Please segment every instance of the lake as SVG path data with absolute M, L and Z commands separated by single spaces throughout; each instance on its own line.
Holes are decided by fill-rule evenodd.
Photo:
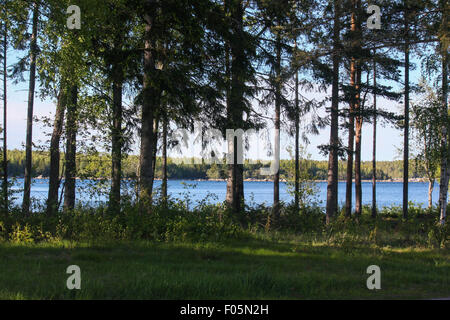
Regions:
M 226 194 L 226 181 L 193 181 L 171 180 L 168 183 L 168 190 L 171 197 L 179 199 L 188 199 L 194 205 L 204 199 L 210 203 L 224 202 Z M 108 183 L 102 184 L 97 181 L 92 180 L 82 181 L 77 179 L 77 201 L 93 205 L 107 200 Z M 264 203 L 271 205 L 273 201 L 273 183 L 262 181 L 246 181 L 244 184 L 244 190 L 247 204 L 260 204 Z M 402 205 L 402 182 L 377 182 L 377 204 L 379 208 L 386 206 L 398 205 Z M 409 182 L 409 200 L 417 204 L 427 205 L 428 183 L 422 182 Z M 48 179 L 36 179 L 32 181 L 31 196 L 36 203 L 45 203 L 48 191 Z M 317 194 L 315 197 L 320 206 L 325 206 L 327 182 L 316 182 Z M 371 182 L 362 182 L 363 200 L 363 204 L 370 204 L 372 200 L 372 186 Z M 289 193 L 288 187 L 286 183 L 280 182 L 280 201 L 291 202 L 293 198 Z M 17 190 L 15 204 L 21 204 L 22 196 L 20 190 L 23 186 L 23 179 L 17 179 L 13 189 Z M 340 182 L 338 194 L 339 204 L 345 203 L 345 182 Z M 124 192 L 133 193 L 133 189 L 128 182 L 124 182 Z M 435 188 L 433 194 L 433 203 L 438 203 L 438 183 Z M 160 187 L 162 181 L 155 181 L 155 188 Z M 353 193 L 353 202 L 356 196 Z

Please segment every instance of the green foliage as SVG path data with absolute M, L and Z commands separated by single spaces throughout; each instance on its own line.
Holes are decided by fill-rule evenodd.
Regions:
M 450 229 L 447 223 L 446 225 L 435 224 L 435 225 L 431 227 L 430 231 L 428 233 L 428 243 L 429 247 L 434 248 L 440 248 L 444 247 L 448 245 L 450 241 Z
M 168 165 L 167 170 L 169 179 L 226 179 L 226 164 L 193 164 L 193 159 L 183 159 L 186 163 L 179 163 L 180 159 L 168 158 Z M 91 178 L 109 178 L 111 174 L 111 155 L 102 153 L 79 153 L 76 160 L 78 177 Z M 327 180 L 328 161 L 311 160 L 306 157 L 301 160 L 300 168 L 305 183 L 309 180 Z M 402 177 L 402 161 L 377 161 L 377 176 L 379 180 L 397 179 Z M 20 150 L 8 150 L 8 165 L 9 175 L 13 177 L 22 177 L 24 170 L 25 152 Z M 50 161 L 48 151 L 33 152 L 33 160 L 32 173 L 35 177 L 39 176 L 48 177 Z M 122 160 L 122 173 L 124 178 L 136 178 L 139 164 L 139 156 L 129 155 Z M 265 166 L 260 160 L 251 165 L 247 159 L 244 164 L 244 178 L 264 180 L 268 177 L 260 175 L 260 168 Z M 280 176 L 287 181 L 291 180 L 293 176 L 294 160 L 280 160 Z M 424 178 L 425 174 L 421 168 L 422 164 L 419 159 L 419 162 L 410 162 L 410 178 Z M 361 172 L 363 179 L 372 179 L 372 161 L 362 162 Z M 162 159 L 157 156 L 155 174 L 158 179 L 162 178 Z M 346 161 L 339 161 L 339 180 L 345 180 Z M 61 171 L 64 163 L 64 153 L 61 153 Z M 305 184 L 308 190 L 312 190 L 314 186 Z
M 39 242 L 53 239 L 77 241 L 105 241 L 128 240 L 181 241 L 189 240 L 196 241 L 212 240 L 217 241 L 228 239 L 245 237 L 245 230 L 241 229 L 229 219 L 222 215 L 222 209 L 216 206 L 204 207 L 200 210 L 188 211 L 178 203 L 169 208 L 156 207 L 152 215 L 141 215 L 135 206 L 128 206 L 122 210 L 123 214 L 117 215 L 111 215 L 106 208 L 78 208 L 70 212 L 60 212 L 55 216 L 49 217 L 44 213 L 36 213 L 31 217 L 22 216 L 20 212 L 12 213 L 6 221 L 0 221 L 1 239 L 16 242 Z
M 299 205 L 303 207 L 307 204 L 316 203 L 317 201 L 316 196 L 318 193 L 318 189 L 316 183 L 313 181 L 315 177 L 311 174 L 313 163 L 310 158 L 311 156 L 307 154 L 305 148 L 301 146 L 299 152 L 300 156 L 299 163 L 299 178 L 298 176 L 299 188 L 298 193 Z M 288 192 L 293 196 L 295 196 L 295 159 L 292 161 L 287 161 L 284 166 L 284 175 L 281 177 L 287 181 Z M 291 158 L 294 158 L 292 154 L 292 150 L 288 150 L 290 154 Z
M 431 183 L 435 181 L 441 158 L 441 139 L 442 135 L 440 131 L 443 118 L 440 111 L 441 107 L 441 102 L 438 95 L 426 82 L 423 78 L 420 85 L 423 94 L 420 100 L 412 105 L 411 114 L 412 126 L 412 140 L 415 151 L 415 158 L 420 168 Z
M 159 242 L 179 242 L 190 241 L 202 243 L 210 241 L 217 243 L 233 239 L 248 239 L 261 236 L 273 239 L 287 239 L 295 237 L 307 242 L 324 242 L 331 246 L 345 247 L 349 250 L 362 246 L 373 246 L 382 247 L 386 246 L 405 247 L 411 246 L 437 248 L 444 248 L 450 246 L 449 227 L 437 225 L 438 212 L 435 208 L 431 211 L 411 204 L 409 219 L 403 221 L 401 208 L 394 207 L 381 209 L 376 220 L 370 218 L 370 210 L 364 210 L 360 219 L 349 219 L 341 216 L 332 221 L 329 225 L 324 225 L 325 216 L 321 208 L 304 206 L 298 211 L 291 205 L 281 205 L 279 219 L 271 220 L 271 209 L 262 205 L 248 208 L 243 216 L 245 220 L 244 225 L 231 214 L 221 205 L 209 205 L 204 203 L 190 210 L 184 201 L 169 202 L 167 206 L 155 205 L 152 214 L 144 215 L 139 213 L 138 208 L 130 203 L 124 205 L 119 214 L 113 213 L 105 207 L 91 208 L 78 208 L 69 212 L 61 212 L 54 216 L 48 216 L 44 213 L 35 213 L 31 216 L 25 216 L 19 211 L 13 212 L 6 218 L 0 220 L 0 241 L 8 241 L 16 243 L 35 243 L 53 241 L 76 241 L 99 242 L 149 240 Z
M 9 234 L 9 238 L 11 242 L 16 243 L 30 243 L 34 242 L 33 233 L 31 230 L 30 226 L 26 223 L 23 227 L 18 223 L 17 223 L 12 227 L 12 231 Z

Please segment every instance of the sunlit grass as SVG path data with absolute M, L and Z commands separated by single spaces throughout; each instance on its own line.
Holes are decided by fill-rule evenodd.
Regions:
M 283 241 L 260 240 L 196 243 L 116 242 L 112 243 L 58 242 L 23 245 L 6 243 L 0 243 L 0 299 L 346 299 L 366 299 L 432 298 L 450 296 L 450 257 L 448 249 L 396 248 L 370 246 L 346 247 L 332 247 L 324 243 L 309 244 L 293 240 Z M 66 268 L 73 263 L 81 267 L 82 289 L 71 291 L 66 288 Z M 371 291 L 366 288 L 366 268 L 373 264 L 379 265 L 382 273 L 381 290 Z

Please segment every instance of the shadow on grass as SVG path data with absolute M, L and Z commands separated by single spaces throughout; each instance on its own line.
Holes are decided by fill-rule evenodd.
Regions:
M 450 295 L 450 264 L 448 251 L 424 250 L 384 250 L 377 248 L 342 248 L 253 240 L 242 242 L 192 244 L 188 243 L 173 244 L 144 242 L 127 242 L 104 244 L 67 244 L 20 245 L 0 244 L 0 299 L 339 299 L 430 298 Z M 371 264 L 379 265 L 382 273 L 382 290 L 369 291 L 366 286 L 366 269 Z M 81 267 L 82 289 L 71 291 L 66 288 L 66 268 L 73 264 Z

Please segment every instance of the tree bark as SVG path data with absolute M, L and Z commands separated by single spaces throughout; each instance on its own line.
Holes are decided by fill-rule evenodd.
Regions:
M 295 121 L 294 119 L 295 125 L 295 172 L 294 201 L 294 205 L 297 213 L 299 210 L 299 192 L 300 170 L 299 147 L 300 149 L 299 140 L 299 124 L 300 120 L 299 99 L 299 84 L 298 69 L 296 69 L 295 76 Z M 295 50 L 297 50 L 297 44 L 295 40 Z
M 35 90 L 36 66 L 37 44 L 38 21 L 39 7 L 37 0 L 33 2 L 33 12 L 32 31 L 30 47 L 30 68 L 29 91 L 28 102 L 27 121 L 26 144 L 26 151 L 24 181 L 24 190 L 22 206 L 22 210 L 24 214 L 29 214 L 30 204 L 31 185 L 32 173 L 32 139 L 33 117 L 34 98 Z
M 162 198 L 163 206 L 167 208 L 168 186 L 167 165 L 167 144 L 168 126 L 167 111 L 167 107 L 166 109 L 163 116 L 163 129 L 162 136 L 163 134 L 162 149 Z
M 339 137 L 338 133 L 339 121 L 339 70 L 340 58 L 339 54 L 340 32 L 340 4 L 338 0 L 333 0 L 334 10 L 333 42 L 333 70 L 332 89 L 331 112 L 330 137 L 330 150 L 328 164 L 327 198 L 326 211 L 326 223 L 328 224 L 332 218 L 337 214 L 338 206 L 338 157 Z
M 62 84 L 59 92 L 57 105 L 50 145 L 50 162 L 49 183 L 49 187 L 47 203 L 47 215 L 53 215 L 57 212 L 59 203 L 58 198 L 60 182 L 60 141 L 62 133 L 64 119 L 65 107 L 67 97 L 65 91 L 66 89 Z
M 3 183 L 2 187 L 3 194 L 3 198 L 5 213 L 7 215 L 9 207 L 8 202 L 8 169 L 7 146 L 7 56 L 8 40 L 7 36 L 8 28 L 7 21 L 5 21 L 4 24 L 3 54 L 3 93 L 4 91 L 3 98 L 3 145 L 3 160 L 2 164 L 3 170 Z
M 362 192 L 361 169 L 361 157 L 362 135 L 363 113 L 360 96 L 361 85 L 362 61 L 360 57 L 356 60 L 356 77 L 355 96 L 354 100 L 355 104 L 356 119 L 355 124 L 355 196 L 355 214 L 358 219 L 361 216 L 362 210 Z M 361 0 L 355 0 L 355 28 L 356 36 L 355 43 L 357 51 L 361 51 L 362 34 L 361 29 Z
M 352 197 L 353 175 L 353 164 L 354 142 L 355 131 L 354 128 L 355 124 L 354 109 L 354 102 L 352 96 L 352 101 L 350 102 L 349 109 L 350 114 L 349 115 L 348 140 L 347 162 L 346 188 L 346 193 L 345 216 L 350 218 L 352 211 Z M 350 68 L 351 79 L 350 83 L 351 87 L 355 88 L 356 72 L 356 62 L 353 58 L 352 60 Z
M 442 149 L 441 162 L 440 189 L 439 194 L 440 222 L 443 226 L 445 222 L 447 214 L 447 207 L 448 187 L 450 175 L 450 168 L 449 164 L 450 156 L 450 147 L 449 143 L 450 139 L 450 132 L 448 114 L 448 51 L 443 47 L 441 50 L 442 54 L 442 114 L 443 122 L 442 126 L 441 147 Z M 447 18 L 443 21 L 446 22 Z
M 281 80 L 281 39 L 279 35 L 277 35 L 276 46 L 275 77 L 276 75 L 275 84 L 275 148 L 278 149 L 281 147 L 279 145 L 280 141 L 280 124 L 281 102 L 281 89 L 282 85 Z M 279 205 L 280 207 L 279 198 L 279 190 L 280 174 L 278 169 L 274 176 L 274 189 L 273 210 L 275 222 L 279 217 Z M 279 154 L 276 149 L 274 154 Z
M 355 135 L 355 114 L 358 110 L 357 109 L 358 63 L 357 59 L 354 54 L 351 59 L 350 68 L 350 86 L 352 89 L 351 100 L 349 106 L 349 112 L 350 110 L 349 118 L 348 141 L 348 149 L 346 187 L 346 205 L 345 216 L 350 218 L 352 211 L 352 198 L 353 176 L 353 162 Z M 358 30 L 357 23 L 358 18 L 357 17 L 356 6 L 357 0 L 352 0 L 351 29 L 352 34 L 354 38 L 352 41 L 352 46 L 354 51 L 358 49 L 358 39 L 356 39 Z M 358 130 L 358 119 L 356 119 L 356 130 Z
M 76 192 L 76 146 L 77 124 L 77 109 L 78 89 L 78 85 L 72 85 L 70 89 L 70 96 L 68 102 L 67 109 L 66 132 L 66 149 L 65 162 L 64 205 L 64 210 L 73 210 L 75 206 Z
M 354 110 L 352 106 L 350 106 L 349 124 L 348 131 L 348 146 L 347 157 L 346 180 L 346 191 L 345 214 L 346 217 L 351 217 L 352 211 L 352 198 L 353 176 L 353 167 L 354 133 Z
M 225 43 L 225 52 L 226 50 L 225 59 L 225 74 L 227 86 L 226 87 L 226 98 L 227 120 L 227 128 L 231 127 L 230 124 L 232 120 L 232 113 L 233 111 L 231 107 L 231 57 L 231 52 L 230 43 L 228 39 Z M 227 164 L 227 175 L 226 198 L 226 203 L 229 208 L 233 208 L 235 186 L 234 185 L 234 164 Z M 234 150 L 234 142 L 227 141 L 227 150 L 228 154 L 233 154 Z M 229 12 L 229 0 L 225 0 L 225 9 L 228 14 Z
M 140 187 L 140 198 L 139 200 L 141 213 L 151 213 L 152 202 L 153 182 L 154 178 L 153 174 L 154 134 L 153 130 L 154 114 L 156 108 L 155 89 L 152 85 L 153 77 L 155 73 L 155 60 L 153 55 L 154 45 L 152 38 L 152 30 L 155 14 L 155 7 L 153 1 L 149 0 L 146 2 L 147 6 L 144 16 L 145 29 L 144 36 L 144 45 L 145 49 L 144 56 L 144 68 L 143 93 L 141 139 L 140 156 L 140 175 L 139 179 Z
M 376 92 L 377 84 L 377 77 L 376 62 L 374 57 L 373 66 L 373 73 L 374 81 L 373 79 L 374 91 L 374 96 L 373 94 L 374 102 L 373 128 L 373 140 L 372 163 L 372 218 L 376 218 L 377 214 L 376 195 L 376 179 L 377 181 L 376 172 L 376 147 L 377 139 L 376 141 L 377 131 L 377 96 Z
M 153 126 L 153 158 L 152 162 L 153 178 L 152 184 L 153 186 L 156 170 L 157 155 L 158 147 L 158 142 L 159 124 L 159 120 L 160 122 L 159 116 L 157 113 L 154 117 Z
M 355 132 L 355 214 L 357 218 L 361 216 L 362 210 L 362 192 L 361 169 L 361 157 L 362 135 L 362 130 L 363 120 L 360 97 L 361 71 L 361 67 L 360 62 L 358 62 L 357 69 L 357 73 L 356 94 L 355 101 L 356 99 L 355 109 L 357 113 L 355 124 L 356 129 Z
M 230 123 L 232 120 L 231 97 L 231 53 L 230 40 L 226 38 L 225 43 L 225 74 L 226 90 L 225 94 L 226 100 L 227 124 L 227 128 L 230 127 Z M 227 164 L 227 176 L 226 197 L 225 201 L 228 207 L 232 208 L 234 194 L 233 165 L 231 164 Z M 230 0 L 224 0 L 224 10 L 227 17 L 230 13 Z M 228 140 L 227 142 L 227 153 L 230 154 L 234 151 L 233 146 Z
M 112 148 L 111 152 L 112 164 L 112 178 L 110 194 L 110 207 L 111 209 L 120 211 L 121 188 L 122 170 L 121 171 L 123 142 L 122 131 L 122 115 L 123 111 L 122 106 L 123 84 L 123 67 L 121 63 L 117 61 L 113 67 L 113 98 L 112 109 L 113 115 L 112 132 Z
M 409 60 L 409 24 L 408 20 L 409 18 L 407 9 L 405 9 L 405 46 L 404 50 L 405 60 L 405 90 L 404 113 L 404 142 L 403 165 L 403 217 L 405 220 L 408 216 L 408 193 L 409 171 L 409 93 L 410 89 L 409 82 L 409 69 L 410 65 Z
M 232 28 L 232 38 L 229 43 L 230 47 L 231 66 L 230 67 L 230 77 L 231 81 L 230 92 L 227 114 L 228 129 L 239 129 L 242 125 L 245 82 L 245 52 L 243 46 L 243 19 L 244 11 L 241 0 L 230 1 L 230 14 L 233 21 Z M 243 164 L 238 164 L 238 153 L 237 138 L 232 142 L 227 143 L 229 152 L 233 149 L 234 159 L 234 163 L 228 166 L 227 196 L 226 200 L 228 205 L 240 221 L 242 223 L 241 209 L 244 201 Z
M 428 193 L 428 209 L 431 209 L 432 207 L 432 194 L 434 187 L 434 180 L 429 179 L 431 180 L 429 180 Z

